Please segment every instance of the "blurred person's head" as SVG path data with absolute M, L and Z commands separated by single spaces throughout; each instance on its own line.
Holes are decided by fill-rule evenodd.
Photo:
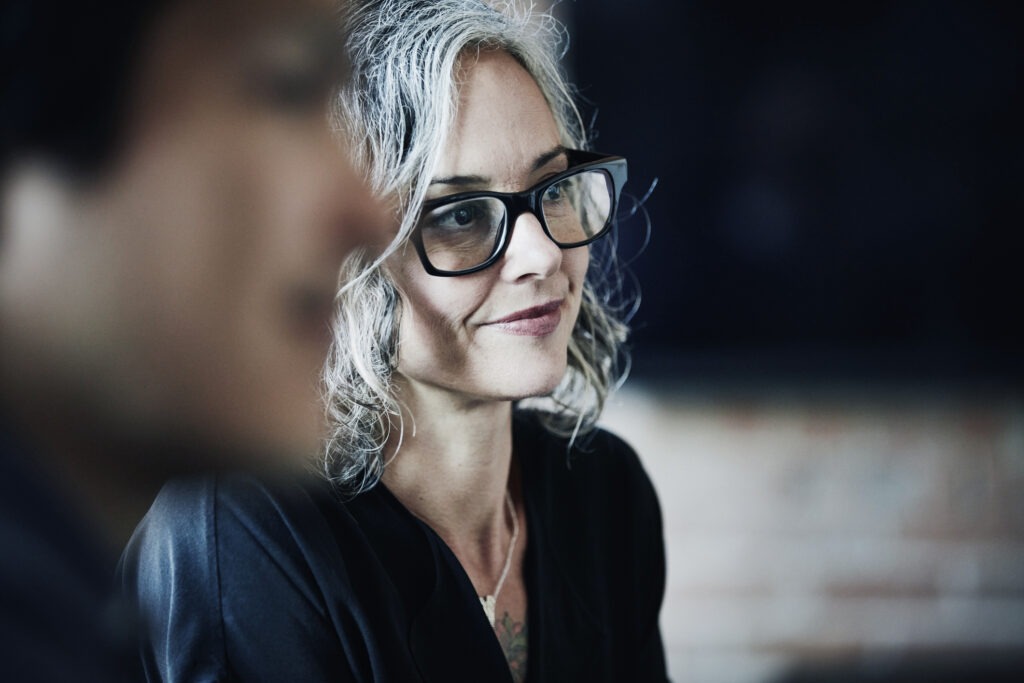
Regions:
M 348 76 L 342 37 L 332 0 L 167 0 L 127 3 L 6 3 L 0 45 L 4 61 L 2 157 L 3 220 L 0 226 L 0 343 L 6 408 L 59 439 L 86 431 L 91 438 L 175 444 L 216 464 L 236 454 L 252 458 L 316 453 L 326 432 L 319 383 L 342 260 L 355 245 L 369 240 L 381 225 L 365 187 L 330 131 L 327 114 L 332 92 Z
M 617 193 L 626 174 L 622 159 L 592 174 L 595 203 L 567 201 L 569 195 L 589 193 L 574 181 L 552 184 L 566 173 L 597 161 L 598 155 L 577 151 L 586 145 L 584 127 L 557 63 L 564 32 L 552 18 L 507 6 L 499 9 L 479 0 L 443 0 L 426 4 L 409 0 L 372 0 L 353 3 L 348 32 L 354 76 L 339 98 L 338 121 L 349 138 L 358 164 L 378 194 L 394 209 L 401 227 L 396 249 L 382 259 L 372 252 L 357 253 L 347 261 L 335 343 L 327 370 L 328 400 L 334 423 L 326 461 L 327 474 L 350 489 L 373 485 L 383 471 L 385 449 L 401 421 L 402 407 L 414 393 L 440 395 L 458 402 L 518 401 L 542 396 L 546 427 L 557 433 L 572 434 L 591 429 L 620 374 L 616 361 L 626 330 L 595 286 L 604 273 L 591 267 L 589 242 L 610 227 Z M 574 227 L 562 235 L 548 206 L 560 205 Z M 596 222 L 586 217 L 600 205 L 606 213 Z M 486 198 L 464 194 L 479 191 L 493 194 Z M 595 222 L 594 234 L 580 227 Z

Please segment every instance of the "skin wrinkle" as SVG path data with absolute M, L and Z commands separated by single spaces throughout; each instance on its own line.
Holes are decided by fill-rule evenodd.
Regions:
M 477 175 L 457 175 L 437 178 L 431 181 L 430 185 L 442 185 L 457 186 L 466 190 L 482 189 L 493 185 L 491 179 L 485 176 Z M 532 173 L 538 171 L 559 157 L 565 155 L 565 149 L 561 144 L 538 156 L 531 169 Z M 444 193 L 433 195 L 428 193 L 428 200 L 445 196 Z M 563 164 L 559 171 L 565 170 L 567 166 Z

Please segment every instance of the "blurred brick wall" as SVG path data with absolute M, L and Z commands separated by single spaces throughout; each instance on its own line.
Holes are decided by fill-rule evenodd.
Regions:
M 1024 649 L 1024 405 L 1018 398 L 918 390 L 800 391 L 687 392 L 628 385 L 610 404 L 603 423 L 635 445 L 663 501 L 670 578 L 662 618 L 671 674 L 677 682 L 736 683 L 769 681 L 798 661 L 958 652 L 984 655 Z

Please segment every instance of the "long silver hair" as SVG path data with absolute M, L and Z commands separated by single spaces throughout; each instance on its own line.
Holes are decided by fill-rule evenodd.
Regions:
M 585 126 L 558 64 L 568 40 L 563 26 L 548 14 L 510 3 L 499 6 L 479 0 L 353 0 L 345 17 L 353 75 L 336 100 L 335 118 L 340 134 L 347 136 L 357 164 L 377 194 L 392 205 L 401 226 L 391 249 L 404 244 L 416 223 L 420 207 L 457 113 L 460 59 L 487 50 L 503 50 L 519 62 L 535 80 L 551 109 L 564 147 L 586 147 Z M 402 429 L 401 406 L 392 381 L 397 363 L 401 298 L 383 266 L 384 256 L 363 250 L 352 255 L 344 265 L 332 348 L 324 373 L 330 431 L 323 462 L 326 475 L 353 495 L 377 484 L 385 466 L 384 448 L 393 429 Z M 568 346 L 568 368 L 559 386 L 548 396 L 529 400 L 548 430 L 573 439 L 592 430 L 611 391 L 622 381 L 627 364 L 622 346 L 628 331 L 612 301 L 615 271 L 593 259 L 583 288 L 580 312 Z

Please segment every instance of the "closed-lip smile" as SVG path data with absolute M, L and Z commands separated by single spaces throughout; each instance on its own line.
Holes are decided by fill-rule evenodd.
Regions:
M 546 303 L 517 311 L 504 317 L 487 322 L 484 326 L 497 328 L 507 333 L 524 336 L 545 336 L 556 330 L 561 321 L 561 309 L 564 299 L 557 299 Z

